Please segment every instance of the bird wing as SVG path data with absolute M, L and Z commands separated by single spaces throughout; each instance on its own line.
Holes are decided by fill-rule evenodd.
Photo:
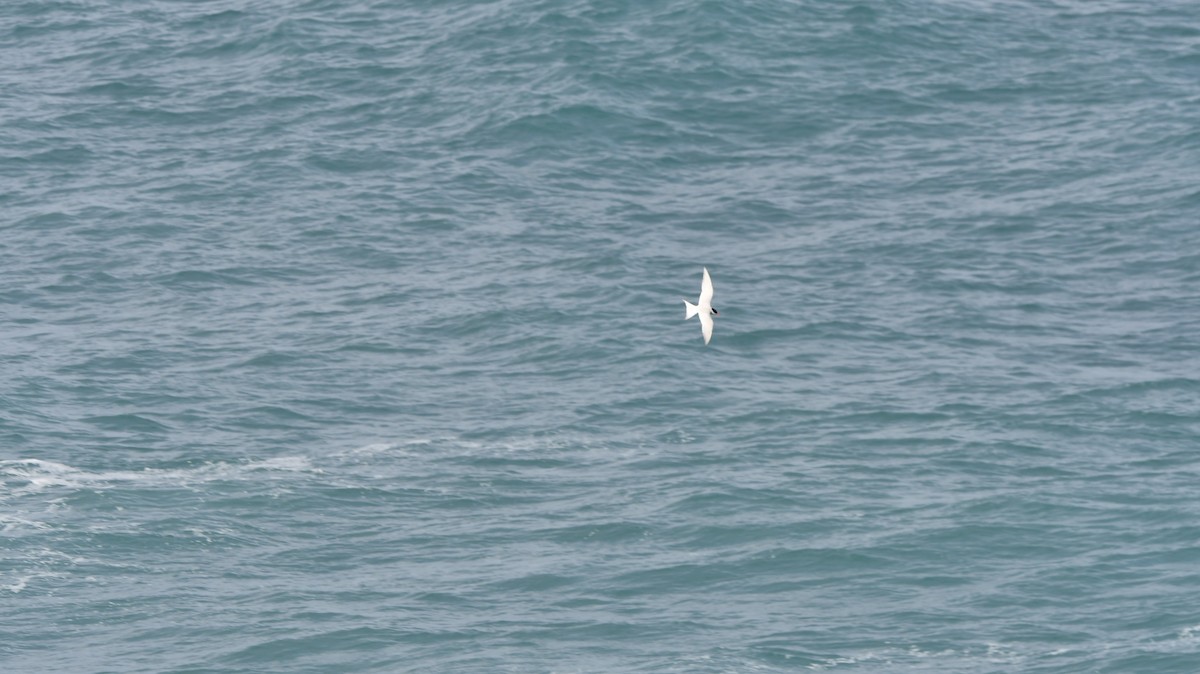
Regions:
M 711 306 L 711 301 L 713 294 L 713 286 L 707 268 L 704 268 L 701 290 L 698 302 L 699 306 L 703 307 L 707 307 Z
M 701 313 L 699 316 L 703 335 L 706 346 L 711 339 L 714 321 L 713 320 L 711 314 L 705 313 Z

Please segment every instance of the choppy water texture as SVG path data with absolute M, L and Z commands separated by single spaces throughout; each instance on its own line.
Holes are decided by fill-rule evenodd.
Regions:
M 1200 671 L 1200 185 L 1200 6 L 1191 2 L 794 2 L 517 0 L 488 2 L 25 2 L 0 4 L 0 640 L 0 669 L 6 672 L 1145 672 Z M 680 300 L 696 297 L 703 265 L 712 271 L 720 316 L 709 348 Z

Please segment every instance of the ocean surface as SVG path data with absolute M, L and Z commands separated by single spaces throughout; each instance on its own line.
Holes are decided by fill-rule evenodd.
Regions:
M 1132 0 L 804 0 L 184 1 L 17 0 L 0 6 L 0 672 L 23 673 L 748 673 L 805 671 L 905 673 L 1200 672 L 1200 3 Z M 716 332 L 707 348 L 680 300 L 697 298 L 703 266 L 715 281 Z

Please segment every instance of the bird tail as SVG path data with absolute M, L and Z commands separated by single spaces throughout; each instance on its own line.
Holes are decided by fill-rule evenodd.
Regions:
M 689 319 L 693 316 L 697 314 L 699 310 L 698 306 L 691 303 L 685 299 L 683 301 L 686 306 L 686 311 L 685 320 Z

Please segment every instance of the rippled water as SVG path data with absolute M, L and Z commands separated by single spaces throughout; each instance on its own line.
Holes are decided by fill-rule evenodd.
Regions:
M 0 13 L 0 555 L 0 668 L 7 672 L 1194 672 L 1200 669 L 1200 292 L 1200 129 L 1200 8 L 1189 2 L 609 2 L 81 2 L 9 2 Z M 697 295 L 702 265 L 712 272 L 720 314 L 708 348 L 679 300 Z

